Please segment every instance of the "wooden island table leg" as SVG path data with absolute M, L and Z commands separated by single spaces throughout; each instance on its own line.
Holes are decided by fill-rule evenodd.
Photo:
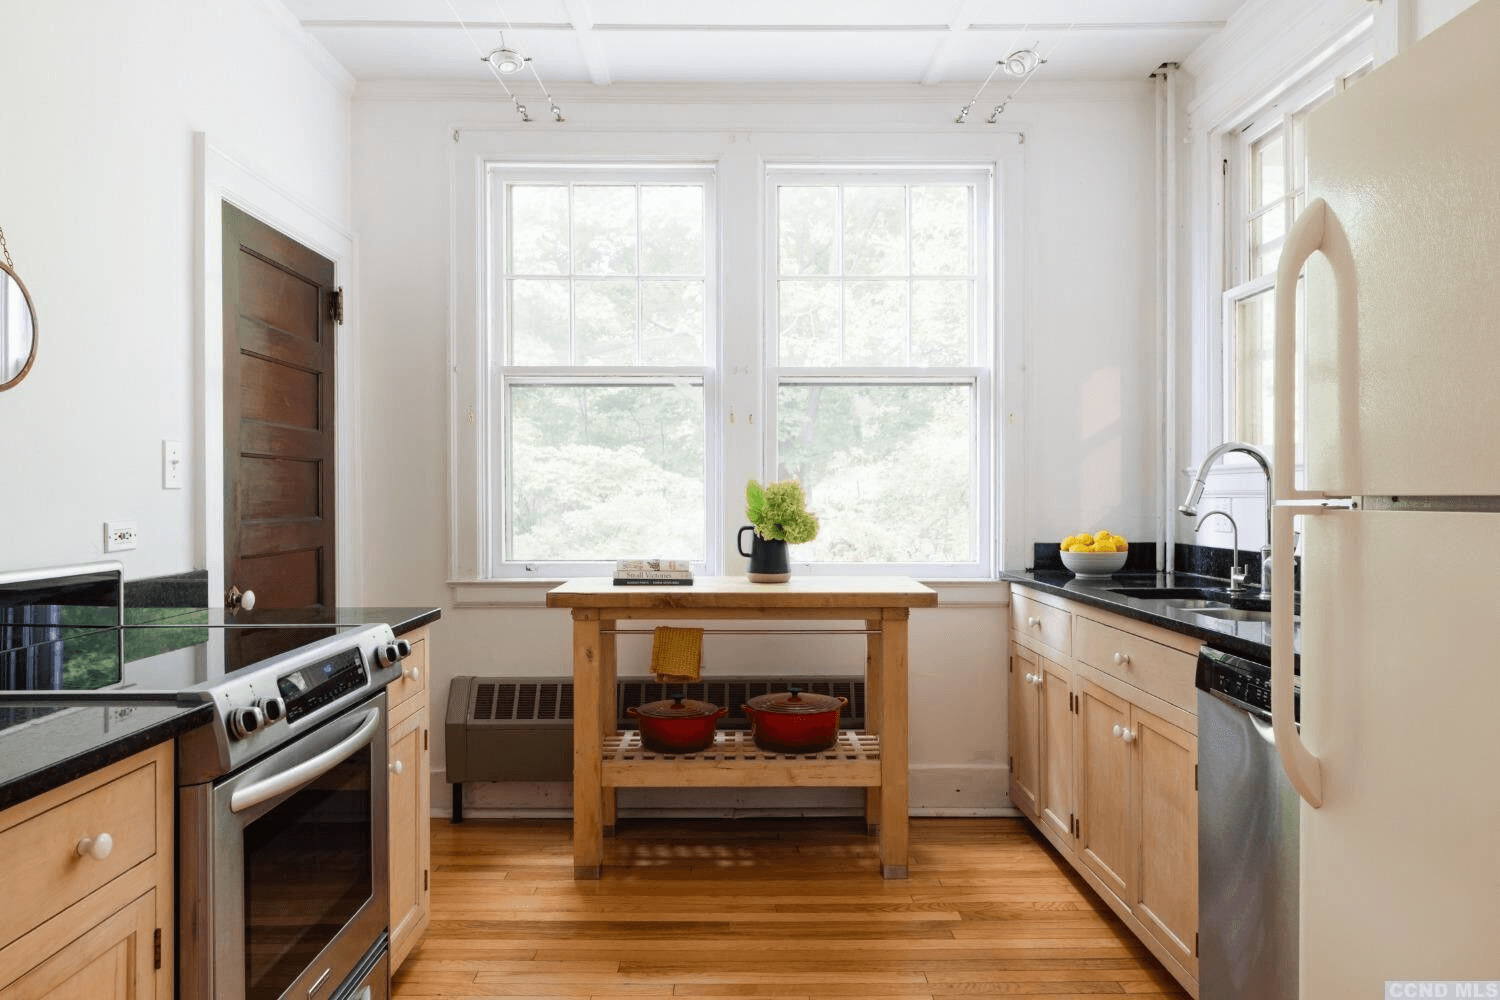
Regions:
M 613 633 L 617 622 L 601 619 L 600 662 L 600 733 L 601 743 L 616 734 L 618 727 L 616 637 Z M 609 837 L 615 834 L 617 823 L 617 789 L 606 785 L 602 790 L 602 812 L 601 817 L 604 836 Z
M 907 706 L 908 680 L 908 608 L 886 608 L 882 614 L 881 643 L 881 809 L 879 849 L 883 876 L 888 879 L 902 879 L 908 876 L 908 731 Z
M 600 692 L 602 651 L 598 610 L 575 607 L 573 611 L 573 669 L 574 691 L 573 762 L 573 847 L 576 879 L 599 879 L 602 875 L 603 849 L 603 829 L 602 752 L 600 711 L 602 702 Z
M 879 734 L 881 725 L 881 654 L 881 632 L 882 620 L 878 617 L 865 619 L 865 627 L 869 633 L 866 637 L 865 702 L 865 728 L 867 732 Z M 877 786 L 866 787 L 866 803 L 865 814 L 868 836 L 876 836 L 879 831 L 881 806 L 881 788 Z

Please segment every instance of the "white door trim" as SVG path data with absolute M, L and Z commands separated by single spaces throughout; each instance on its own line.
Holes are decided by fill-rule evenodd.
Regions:
M 224 591 L 223 456 L 222 202 L 228 202 L 335 262 L 336 285 L 346 288 L 344 325 L 339 334 L 335 362 L 336 476 L 336 602 L 343 607 L 361 605 L 365 602 L 363 568 L 363 499 L 358 478 L 362 450 L 357 299 L 353 294 L 357 245 L 351 233 L 218 149 L 204 132 L 194 133 L 195 174 L 197 191 L 196 301 L 199 345 L 197 411 L 201 419 L 195 443 L 201 459 L 197 519 L 202 529 L 195 542 L 195 559 L 207 569 L 210 606 L 216 605 Z

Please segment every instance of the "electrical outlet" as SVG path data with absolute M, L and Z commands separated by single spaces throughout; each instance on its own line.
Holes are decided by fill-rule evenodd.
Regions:
M 139 538 L 136 522 L 131 521 L 115 521 L 104 523 L 105 534 L 104 551 L 109 552 L 137 549 Z

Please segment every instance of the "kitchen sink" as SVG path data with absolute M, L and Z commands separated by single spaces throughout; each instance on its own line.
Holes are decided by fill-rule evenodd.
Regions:
M 1231 607 L 1221 605 L 1196 608 L 1191 609 L 1198 615 L 1232 621 L 1259 622 L 1270 622 L 1272 616 L 1270 610 L 1265 610 Z
M 1126 597 L 1153 602 L 1163 607 L 1189 611 L 1199 615 L 1232 621 L 1270 622 L 1270 601 L 1259 597 L 1259 592 L 1253 589 L 1234 595 L 1225 588 L 1184 587 L 1159 587 L 1155 588 L 1116 588 L 1111 591 Z

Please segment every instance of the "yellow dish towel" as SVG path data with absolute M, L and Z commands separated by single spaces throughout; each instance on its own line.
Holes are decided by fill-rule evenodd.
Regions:
M 696 681 L 701 677 L 702 644 L 704 629 L 698 628 L 656 627 L 653 634 L 651 669 L 661 683 Z

